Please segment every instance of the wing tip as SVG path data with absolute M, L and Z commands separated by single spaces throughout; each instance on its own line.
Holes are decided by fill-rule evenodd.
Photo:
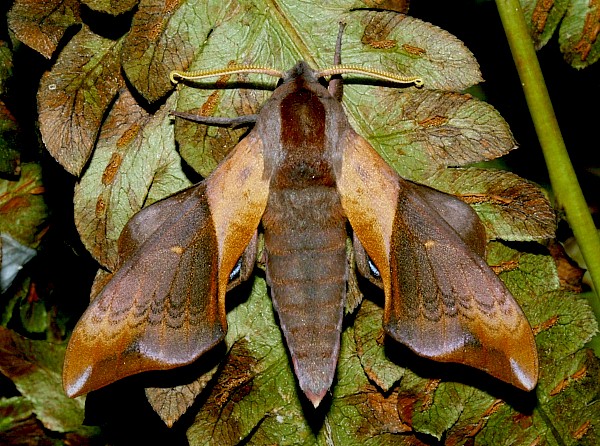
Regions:
M 63 374 L 63 388 L 66 394 L 70 398 L 74 398 L 89 392 L 92 389 L 88 389 L 91 375 L 92 375 L 92 366 L 87 366 L 81 373 L 74 373 L 67 363 L 65 363 Z
M 537 364 L 536 360 L 536 366 L 531 370 L 522 367 L 521 363 L 513 358 L 510 358 L 509 360 L 513 377 L 514 378 L 511 383 L 522 390 L 530 392 L 534 390 L 537 385 L 538 379 Z

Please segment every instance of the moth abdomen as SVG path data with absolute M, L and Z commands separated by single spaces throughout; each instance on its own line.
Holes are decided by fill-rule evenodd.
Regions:
M 263 219 L 265 243 L 267 280 L 271 288 L 272 297 L 301 388 L 316 407 L 332 384 L 337 362 L 347 279 L 346 244 L 346 223 L 335 189 L 317 186 L 296 190 L 279 190 L 271 194 Z

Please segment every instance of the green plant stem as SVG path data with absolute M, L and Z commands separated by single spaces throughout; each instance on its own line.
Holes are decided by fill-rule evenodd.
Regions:
M 600 239 L 591 216 L 566 149 L 544 80 L 533 44 L 518 0 L 495 0 L 518 72 L 529 109 L 546 162 L 551 183 L 558 207 L 564 209 L 568 221 L 578 243 L 596 291 L 590 302 L 597 320 L 600 321 L 600 302 L 597 295 L 600 290 Z M 595 350 L 599 351 L 596 343 Z

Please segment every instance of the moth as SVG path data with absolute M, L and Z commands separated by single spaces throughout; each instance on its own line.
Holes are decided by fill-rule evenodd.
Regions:
M 332 68 L 318 72 L 302 61 L 286 72 L 251 66 L 236 66 L 224 70 L 175 75 L 186 79 L 244 72 L 269 74 L 282 79 L 258 114 L 237 119 L 191 118 L 204 123 L 254 123 L 253 128 L 204 181 L 141 210 L 126 225 L 118 241 L 120 266 L 80 319 L 69 342 L 64 363 L 63 382 L 67 394 L 72 397 L 98 389 L 124 377 L 146 371 L 171 369 L 193 362 L 224 339 L 227 328 L 225 302 L 227 290 L 250 277 L 257 257 L 257 230 L 263 231 L 266 278 L 298 382 L 306 397 L 317 407 L 332 385 L 336 369 L 350 267 L 345 243 L 351 237 L 358 272 L 383 289 L 385 299 L 383 324 L 386 334 L 428 359 L 469 365 L 528 392 L 537 385 L 538 367 L 536 348 L 530 325 L 512 295 L 484 260 L 486 241 L 485 230 L 475 211 L 459 198 L 401 178 L 350 125 L 341 103 L 342 87 L 340 73 L 356 72 L 395 82 L 422 83 L 418 78 L 405 79 L 392 74 L 340 64 L 341 31 Z

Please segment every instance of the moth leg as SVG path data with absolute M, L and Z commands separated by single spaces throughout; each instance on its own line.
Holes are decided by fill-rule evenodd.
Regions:
M 222 117 L 204 116 L 191 113 L 172 111 L 171 110 L 170 115 L 187 120 L 207 125 L 229 127 L 233 128 L 254 125 L 258 116 L 257 114 L 245 115 L 232 118 L 228 117 Z
M 363 294 L 360 289 L 356 272 L 357 266 L 355 259 L 355 252 L 352 239 L 347 236 L 346 242 L 346 246 L 347 268 L 348 274 L 346 295 L 345 314 L 351 314 L 359 306 L 363 299 Z

